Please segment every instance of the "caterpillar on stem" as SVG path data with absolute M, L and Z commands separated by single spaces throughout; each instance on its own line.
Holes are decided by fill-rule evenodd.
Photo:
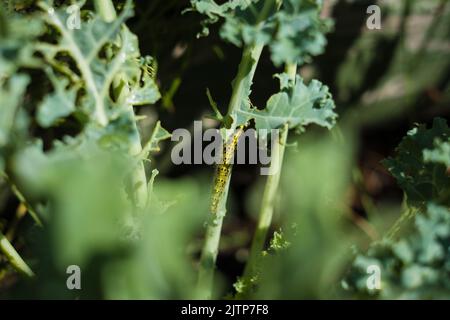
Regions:
M 211 198 L 211 213 L 216 214 L 217 212 L 219 202 L 225 190 L 226 185 L 230 176 L 232 165 L 232 161 L 239 139 L 243 132 L 245 125 L 241 125 L 234 134 L 230 137 L 229 142 L 226 142 L 223 149 L 222 161 L 216 168 L 213 191 Z

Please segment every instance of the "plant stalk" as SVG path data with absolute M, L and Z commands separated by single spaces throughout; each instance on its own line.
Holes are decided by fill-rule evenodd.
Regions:
M 223 219 L 226 213 L 226 204 L 231 176 L 230 172 L 225 183 L 225 189 L 219 200 L 216 212 L 212 212 L 207 227 L 204 244 L 200 260 L 198 284 L 197 285 L 197 297 L 201 299 L 209 299 L 212 297 L 214 273 L 218 251 Z M 240 109 L 242 103 L 248 99 L 250 94 L 250 89 L 253 79 L 264 45 L 260 44 L 253 44 L 245 47 L 243 53 L 238 69 L 237 75 L 232 84 L 232 93 L 228 108 L 227 118 L 233 118 L 228 135 L 224 138 L 225 143 L 239 124 L 236 120 L 236 111 Z M 275 4 L 275 0 L 266 0 L 262 9 L 258 14 L 257 25 L 262 27 L 265 20 L 269 14 L 271 9 Z M 213 180 L 217 182 L 217 170 Z M 212 186 L 214 191 L 216 186 Z
M 223 220 L 226 214 L 226 199 L 227 199 L 231 173 L 230 173 L 225 184 L 225 190 L 222 194 L 218 202 L 217 211 L 211 213 L 206 232 L 204 244 L 200 260 L 198 284 L 197 285 L 197 297 L 201 299 L 210 299 L 212 296 L 212 287 L 215 267 L 218 251 Z M 255 45 L 244 49 L 242 58 L 238 70 L 237 75 L 233 83 L 233 88 L 228 110 L 228 114 L 235 120 L 233 116 L 235 111 L 239 109 L 241 104 L 248 99 L 250 92 L 250 87 L 263 47 L 262 45 Z M 237 124 L 234 120 L 230 128 L 235 129 Z M 213 181 L 217 181 L 216 177 L 217 173 L 216 171 Z M 230 135 L 233 133 L 230 129 Z M 227 141 L 228 137 L 224 139 Z
M 251 246 L 250 253 L 244 272 L 244 278 L 247 278 L 255 274 L 259 258 L 262 254 L 272 220 L 281 173 L 282 162 L 283 162 L 288 133 L 288 127 L 286 124 L 282 130 L 281 130 L 279 139 L 274 145 L 272 152 L 272 157 L 271 161 L 270 172 L 274 172 L 274 174 L 269 175 L 266 182 L 261 205 L 257 227 L 255 231 Z
M 21 257 L 12 245 L 4 235 L 1 231 L 0 234 L 0 251 L 6 256 L 8 260 L 15 269 L 21 273 L 29 277 L 33 277 L 34 275 L 33 271 L 30 268 Z
M 244 49 L 242 58 L 240 62 L 236 79 L 233 82 L 233 89 L 228 108 L 228 115 L 235 118 L 235 113 L 240 107 L 243 102 L 249 97 L 250 93 L 250 89 L 259 59 L 262 53 L 263 45 L 255 45 Z M 234 118 L 234 119 L 231 129 L 235 129 L 237 124 Z
M 18 188 L 11 180 L 8 175 L 4 172 L 0 171 L 0 177 L 2 177 L 6 183 L 10 186 L 11 190 L 20 202 L 25 207 L 32 218 L 39 227 L 43 227 L 43 224 L 37 213 L 30 204 L 22 193 Z
M 281 170 L 287 141 L 288 131 L 288 124 L 285 124 L 280 133 L 279 138 L 272 151 L 272 156 L 270 170 L 270 174 L 267 178 L 262 200 L 257 227 L 253 237 L 248 260 L 245 267 L 243 275 L 243 282 L 246 286 L 243 292 L 238 293 L 237 298 L 246 298 L 254 277 L 258 275 L 258 265 L 263 253 L 264 246 L 266 242 L 268 233 L 272 220 L 279 183 L 281 175 Z M 291 80 L 295 82 L 296 77 L 297 65 L 295 64 L 286 64 L 286 72 Z

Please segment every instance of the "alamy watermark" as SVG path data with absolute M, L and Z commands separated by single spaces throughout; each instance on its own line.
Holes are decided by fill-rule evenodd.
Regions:
M 67 19 L 66 24 L 67 28 L 71 30 L 77 29 L 77 30 L 81 29 L 81 25 L 80 8 L 78 4 L 74 4 L 72 5 L 71 5 L 66 8 L 66 12 L 69 16 Z
M 66 281 L 66 285 L 67 289 L 72 290 L 81 290 L 81 268 L 77 265 L 71 265 L 67 267 L 66 272 L 69 275 Z
M 366 271 L 369 276 L 367 278 L 366 283 L 367 289 L 371 290 L 380 290 L 381 288 L 381 270 L 379 266 L 375 264 L 368 266 Z
M 275 143 L 278 143 L 279 129 L 262 129 L 256 130 L 252 128 L 245 129 L 239 128 L 235 130 L 225 130 L 221 132 L 219 129 L 211 128 L 203 130 L 202 121 L 194 121 L 193 137 L 189 130 L 181 128 L 173 131 L 171 141 L 179 142 L 173 147 L 171 154 L 171 160 L 175 165 L 186 164 L 206 164 L 210 165 L 214 164 L 218 165 L 223 164 L 259 164 L 263 166 L 260 169 L 261 175 L 271 175 L 277 173 L 279 168 L 274 166 L 270 167 L 272 157 L 278 148 L 274 148 Z M 204 147 L 204 142 L 209 143 Z M 224 141 L 226 141 L 226 145 L 224 147 Z
M 377 5 L 371 5 L 367 7 L 366 13 L 371 15 L 366 19 L 366 25 L 369 30 L 377 30 L 381 29 L 381 8 Z

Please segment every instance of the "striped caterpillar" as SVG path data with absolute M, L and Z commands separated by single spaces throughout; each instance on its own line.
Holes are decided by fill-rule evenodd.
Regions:
M 216 168 L 213 190 L 211 198 L 211 213 L 216 214 L 219 202 L 225 192 L 225 188 L 230 176 L 232 165 L 231 161 L 234 155 L 239 139 L 242 134 L 244 130 L 244 125 L 241 125 L 237 130 L 230 138 L 228 142 L 224 144 L 223 150 L 222 161 Z

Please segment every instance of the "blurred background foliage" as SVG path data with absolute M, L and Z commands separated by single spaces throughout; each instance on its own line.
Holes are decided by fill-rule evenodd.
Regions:
M 445 119 L 449 118 L 450 90 L 450 3 L 445 0 L 359 1 L 325 0 L 323 14 L 334 19 L 334 29 L 328 34 L 325 52 L 298 71 L 306 82 L 315 77 L 330 87 L 339 114 L 338 125 L 330 132 L 316 128 L 290 142 L 285 160 L 273 229 L 274 235 L 251 294 L 252 298 L 447 298 L 450 291 L 449 222 L 449 130 Z M 106 142 L 119 146 L 117 152 L 107 153 L 85 138 L 69 146 L 54 147 L 55 142 L 68 135 L 77 141 L 80 120 L 66 119 L 64 124 L 46 128 L 37 121 L 35 103 L 52 91 L 51 78 L 44 71 L 35 69 L 30 47 L 36 37 L 52 37 L 37 14 L 36 1 L 11 1 L 4 2 L 0 15 L 0 169 L 15 173 L 13 179 L 0 177 L 0 229 L 37 275 L 32 280 L 22 276 L 11 267 L 4 255 L 0 255 L 0 297 L 5 298 L 192 298 L 207 208 L 212 167 L 197 165 L 174 166 L 170 160 L 171 142 L 160 142 L 161 151 L 151 153 L 151 163 L 146 167 L 149 183 L 150 204 L 140 213 L 135 213 L 128 197 L 119 186 L 130 171 L 128 158 L 120 152 L 120 141 Z M 193 13 L 182 13 L 189 5 L 188 1 L 135 1 L 135 14 L 125 24 L 138 37 L 140 53 L 154 57 L 152 68 L 162 98 L 151 106 L 147 102 L 134 110 L 146 118 L 138 122 L 142 141 L 149 141 L 158 119 L 168 131 L 184 127 L 192 130 L 193 121 L 211 113 L 205 91 L 209 87 L 219 105 L 225 107 L 240 56 L 239 49 L 220 40 L 216 26 L 211 26 L 210 37 L 197 39 L 201 17 Z M 264 181 L 257 166 L 239 165 L 234 167 L 228 213 L 225 220 L 218 262 L 216 297 L 230 296 L 243 289 L 238 280 L 247 258 Z M 278 83 L 271 75 L 282 70 L 273 67 L 269 53 L 264 51 L 256 73 L 251 99 L 254 105 L 261 106 L 277 89 Z M 369 263 L 382 266 L 382 291 L 368 291 L 365 285 Z M 66 266 L 78 264 L 82 271 L 82 290 L 69 291 L 66 287 Z M 382 8 L 381 30 L 366 29 L 367 7 L 375 3 Z M 125 6 L 125 1 L 113 1 L 119 10 Z M 56 6 L 71 2 L 55 1 Z M 205 122 L 207 126 L 216 126 L 213 121 Z M 6 83 L 2 77 L 13 74 Z M 20 191 L 32 197 L 25 200 Z M 86 9 L 93 7 L 87 0 Z

